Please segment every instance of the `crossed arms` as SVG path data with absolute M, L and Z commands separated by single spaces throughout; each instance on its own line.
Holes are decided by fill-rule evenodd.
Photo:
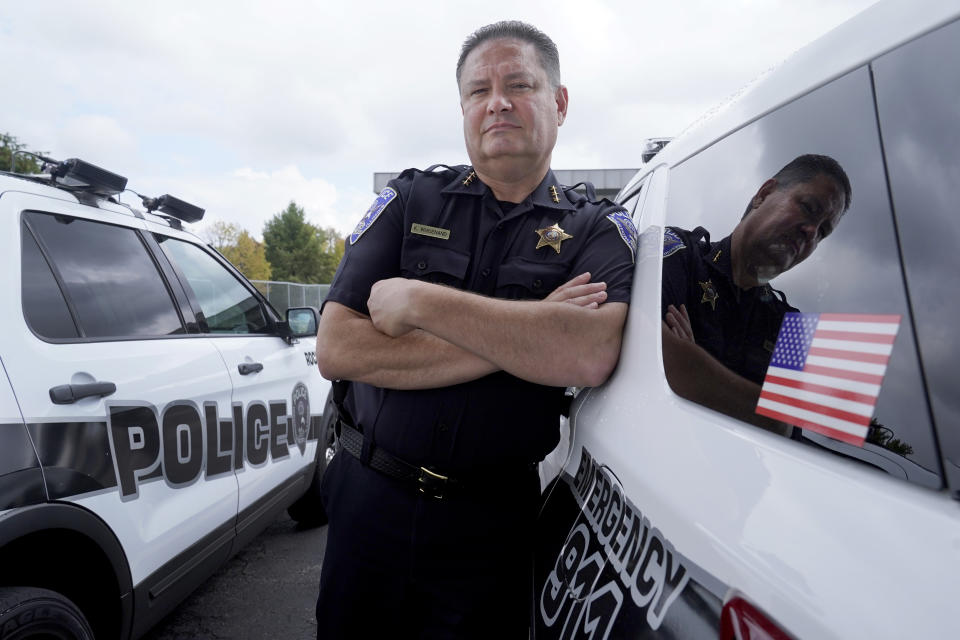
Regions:
M 607 379 L 617 363 L 628 304 L 606 301 L 605 282 L 590 283 L 590 273 L 584 273 L 563 284 L 542 301 L 519 301 L 490 298 L 444 286 L 401 278 L 382 280 L 373 285 L 368 303 L 370 317 L 335 302 L 326 303 L 317 335 L 317 355 L 321 374 L 328 379 L 347 379 L 392 389 L 419 389 L 441 387 L 465 382 L 502 370 L 529 381 L 552 386 L 597 386 Z
M 762 386 L 729 369 L 704 349 L 695 343 L 691 323 L 684 303 L 679 308 L 670 304 L 662 322 L 662 344 L 665 373 L 670 386 L 677 395 L 780 435 L 789 436 L 792 430 L 790 426 L 755 413 Z

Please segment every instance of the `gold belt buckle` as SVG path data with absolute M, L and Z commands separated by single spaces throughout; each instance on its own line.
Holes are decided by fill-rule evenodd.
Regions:
M 420 474 L 417 479 L 418 487 L 419 492 L 435 499 L 443 499 L 443 491 L 449 479 L 448 476 L 436 473 L 422 466 L 420 468 Z

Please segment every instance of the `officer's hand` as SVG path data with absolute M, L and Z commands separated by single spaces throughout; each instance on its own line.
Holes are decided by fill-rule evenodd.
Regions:
M 560 286 L 548 295 L 544 300 L 554 302 L 567 302 L 583 307 L 596 308 L 606 300 L 606 284 L 602 282 L 590 283 L 591 275 L 588 271 L 573 278 Z
M 410 293 L 413 287 L 417 285 L 417 281 L 397 277 L 376 282 L 372 287 L 368 302 L 368 307 L 371 319 L 375 328 L 388 336 L 399 337 L 417 328 L 409 323 L 405 320 L 405 312 L 410 306 Z
M 685 304 L 681 304 L 679 310 L 672 304 L 668 306 L 664 320 L 669 330 L 679 338 L 687 340 L 691 342 L 695 342 L 690 319 L 686 309 Z

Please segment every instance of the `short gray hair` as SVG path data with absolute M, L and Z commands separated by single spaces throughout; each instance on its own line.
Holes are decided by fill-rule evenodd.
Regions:
M 777 190 L 784 189 L 799 183 L 810 182 L 820 175 L 824 175 L 832 179 L 839 188 L 843 191 L 844 201 L 841 213 L 845 213 L 849 209 L 852 199 L 852 188 L 848 177 L 840 164 L 830 156 L 813 154 L 805 154 L 795 158 L 777 172 L 772 178 L 777 181 Z M 741 218 L 745 218 L 753 209 L 751 200 Z
M 480 28 L 467 37 L 462 46 L 456 69 L 456 76 L 458 87 L 460 84 L 462 69 L 468 55 L 477 47 L 484 42 L 498 39 L 515 39 L 533 45 L 537 52 L 540 63 L 554 89 L 561 85 L 560 74 L 559 52 L 555 43 L 544 33 L 532 25 L 519 21 L 502 21 L 484 26 Z

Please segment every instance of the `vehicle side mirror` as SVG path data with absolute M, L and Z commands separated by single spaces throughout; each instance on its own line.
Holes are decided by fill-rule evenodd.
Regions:
M 296 307 L 287 309 L 285 325 L 286 333 L 285 338 L 289 339 L 305 337 L 311 337 L 317 334 L 319 318 L 319 310 L 314 307 Z

